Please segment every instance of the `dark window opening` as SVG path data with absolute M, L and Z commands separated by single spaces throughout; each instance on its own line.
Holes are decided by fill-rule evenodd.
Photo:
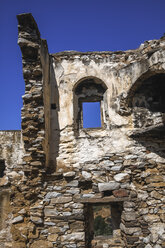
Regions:
M 113 237 L 113 231 L 119 229 L 120 229 L 121 217 L 123 206 L 122 202 L 114 202 L 116 203 L 100 204 L 87 204 L 85 208 L 86 224 L 86 246 L 87 248 L 91 248 L 92 246 L 91 247 L 92 240 L 96 240 L 109 239 Z
M 112 222 L 111 217 L 111 209 L 110 205 L 99 205 L 97 206 L 93 206 L 94 224 L 94 237 L 103 236 L 109 236 L 113 234 Z
M 4 160 L 0 160 L 0 177 L 3 177 L 4 176 L 5 166 L 5 161 Z
M 133 119 L 134 127 L 137 128 L 146 128 L 151 127 L 155 125 L 160 126 L 165 124 L 164 118 L 165 114 L 165 100 L 164 96 L 165 92 L 165 74 L 157 74 L 148 78 L 143 81 L 139 81 L 139 85 L 133 94 L 132 101 Z
M 54 103 L 51 104 L 51 109 L 56 109 L 56 104 Z
M 154 113 L 155 112 L 161 112 L 165 113 L 165 100 L 164 96 L 165 92 L 165 74 L 157 74 L 153 76 L 152 76 L 141 82 L 141 83 L 139 87 L 135 92 L 134 96 L 133 97 L 132 104 L 133 108 L 139 107 L 140 108 L 145 108 Z
M 100 128 L 101 126 L 101 115 L 100 106 L 100 102 L 84 102 L 82 103 L 83 121 L 83 128 Z

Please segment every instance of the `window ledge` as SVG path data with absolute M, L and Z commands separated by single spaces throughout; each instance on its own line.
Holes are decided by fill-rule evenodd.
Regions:
M 104 128 L 82 128 L 84 129 L 80 129 L 79 132 L 79 138 L 88 137 L 88 135 L 94 137 L 106 137 L 108 134 L 109 132 L 110 131 Z

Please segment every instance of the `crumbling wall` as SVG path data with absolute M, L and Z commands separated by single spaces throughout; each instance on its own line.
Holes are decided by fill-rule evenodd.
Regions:
M 164 85 L 165 79 L 165 74 L 161 73 L 154 75 L 145 80 L 141 80 L 141 86 L 138 87 L 134 96 L 133 97 L 132 105 L 134 118 L 133 119 L 135 128 L 146 128 L 152 126 L 164 125 L 164 111 L 165 107 L 164 98 L 165 88 L 164 90 L 165 84 Z
M 0 131 L 0 158 L 1 160 L 5 160 L 5 169 L 6 173 L 12 172 L 12 170 L 20 165 L 22 165 L 23 147 L 23 144 L 21 135 L 21 131 L 17 130 L 15 131 Z
M 155 87 L 159 88 L 158 83 L 162 77 L 160 84 L 163 85 L 164 61 L 164 41 L 154 41 L 143 44 L 137 51 L 92 53 L 66 52 L 53 55 L 54 61 L 54 67 L 60 98 L 60 104 L 58 117 L 60 132 L 59 150 L 57 159 L 56 175 L 53 183 L 53 175 L 48 183 L 55 186 L 47 194 L 45 200 L 50 202 L 45 208 L 45 221 L 59 227 L 58 236 L 55 241 L 57 246 L 93 247 L 114 246 L 119 242 L 117 246 L 126 247 L 143 247 L 156 245 L 160 246 L 164 245 L 163 237 L 164 233 L 163 192 L 164 180 L 162 174 L 165 161 L 163 147 L 164 134 L 163 121 L 163 107 L 153 111 L 150 106 L 144 106 L 144 121 L 146 125 L 141 125 L 143 112 L 141 108 L 136 108 L 135 104 L 138 94 L 145 95 L 148 102 L 147 92 L 152 90 L 155 95 L 159 95 L 158 102 L 160 102 L 161 94 L 155 92 Z M 75 124 L 75 109 L 79 107 L 74 98 L 76 87 L 86 80 L 86 85 L 94 79 L 98 84 L 99 80 L 106 85 L 106 99 L 108 106 L 102 110 L 108 119 L 105 125 L 98 129 L 83 129 L 81 125 L 77 128 Z M 92 238 L 88 243 L 86 231 L 87 229 L 85 217 L 91 205 L 119 202 L 123 204 L 121 219 L 120 232 L 107 239 L 100 239 Z M 62 231 L 63 224 L 67 224 L 67 229 Z M 145 113 L 150 110 L 150 119 Z M 48 237 L 53 237 L 48 228 Z M 161 124 L 160 130 L 154 130 Z M 155 78 L 152 83 L 151 75 Z M 140 138 L 139 131 L 143 131 Z M 89 90 L 86 98 L 90 96 Z M 150 133 L 144 129 L 149 128 Z M 151 102 L 154 106 L 154 98 Z M 75 223 L 79 223 L 79 229 Z M 156 198 L 157 193 L 160 197 Z M 147 87 L 147 79 L 149 82 Z
M 11 181 L 22 176 L 23 171 L 21 170 L 23 153 L 24 152 L 23 148 L 23 144 L 22 140 L 21 131 L 17 130 L 13 131 L 0 131 L 0 172 L 1 170 L 0 177 L 0 247 L 2 248 L 11 247 L 12 238 L 10 229 L 11 227 L 12 216 L 10 207 Z
M 37 26 L 31 14 L 17 15 L 19 25 L 18 26 L 19 32 L 18 43 L 22 51 L 23 69 L 23 73 L 25 81 L 25 94 L 23 97 L 22 122 L 22 134 L 24 145 L 24 153 L 22 167 L 23 173 L 22 177 L 12 183 L 12 192 L 11 196 L 13 217 L 11 229 L 12 233 L 12 247 L 29 247 L 29 241 L 38 238 L 39 233 L 36 229 L 36 225 L 42 225 L 43 223 L 42 219 L 43 215 L 42 209 L 33 212 L 31 208 L 40 197 L 41 191 L 44 186 L 43 180 L 46 168 L 45 152 L 48 148 L 47 144 L 48 140 L 47 135 L 45 138 L 45 126 L 44 99 L 46 103 L 48 102 L 44 98 L 43 89 L 44 84 L 48 83 L 47 66 L 43 69 L 44 63 L 42 67 L 43 60 L 49 61 L 49 56 L 47 56 L 47 46 L 45 41 L 40 39 L 40 34 Z
M 10 206 L 10 190 L 8 189 L 3 189 L 1 184 L 0 191 L 0 248 L 5 248 L 12 247 L 11 245 L 12 241 L 12 237 L 10 227 L 11 229 L 11 220 L 12 218 Z
M 48 60 L 48 55 L 41 57 L 42 43 L 36 23 L 30 14 L 18 15 L 19 27 L 19 42 L 23 56 L 23 70 L 26 87 L 22 117 L 23 138 L 26 152 L 23 163 L 24 177 L 13 186 L 13 224 L 12 228 L 13 242 L 13 247 L 28 247 L 32 248 L 39 247 L 78 248 L 132 247 L 160 248 L 165 246 L 164 215 L 164 197 L 163 193 L 164 181 L 164 134 L 163 118 L 158 126 L 153 117 L 151 124 L 139 126 L 141 118 L 137 119 L 138 114 L 141 109 L 136 108 L 137 97 L 143 93 L 143 84 L 153 76 L 159 74 L 164 74 L 165 64 L 165 44 L 164 39 L 147 42 L 141 45 L 139 49 L 119 52 L 91 52 L 87 53 L 73 52 L 67 52 L 49 55 L 49 65 L 50 77 L 44 76 L 48 69 L 46 63 L 42 60 Z M 82 125 L 77 125 L 77 118 L 83 113 L 77 114 L 81 109 L 78 102 L 79 97 L 98 97 L 98 92 L 92 84 L 103 85 L 105 90 L 99 101 L 104 101 L 101 105 L 102 116 L 104 125 L 100 128 L 83 129 Z M 97 205 L 110 205 L 113 228 L 112 236 L 104 237 L 98 237 L 94 235 L 92 209 Z M 83 83 L 88 85 L 78 96 L 76 90 Z M 121 206 L 118 214 L 114 206 Z M 44 77 L 49 81 L 44 85 Z M 91 82 L 91 90 L 87 91 Z M 162 107 L 158 112 L 162 114 Z

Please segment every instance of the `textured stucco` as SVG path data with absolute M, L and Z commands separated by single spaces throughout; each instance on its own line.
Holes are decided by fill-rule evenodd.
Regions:
M 165 240 L 164 181 L 165 150 L 164 143 L 165 134 L 164 127 L 164 119 L 165 39 L 147 41 L 135 50 L 112 52 L 88 52 L 84 53 L 73 51 L 49 54 L 46 41 L 41 39 L 37 25 L 31 14 L 22 14 L 18 16 L 19 27 L 18 43 L 21 49 L 23 64 L 23 74 L 25 82 L 25 93 L 23 97 L 22 120 L 22 139 L 20 132 L 0 132 L 2 138 L 0 142 L 0 158 L 5 159 L 6 167 L 6 174 L 1 180 L 1 189 L 11 191 L 11 216 L 2 223 L 10 223 L 8 227 L 10 240 L 5 242 L 1 234 L 0 238 L 3 242 L 4 247 L 28 248 L 45 247 L 72 248 L 107 248 L 111 247 L 126 248 L 158 248 L 165 247 Z M 94 214 L 93 212 L 94 206 L 106 205 L 110 206 L 111 214 L 110 218 L 114 225 L 111 236 L 105 237 L 95 237 L 93 229 Z M 100 100 L 102 124 L 101 128 L 91 128 L 87 129 L 82 127 L 82 102 L 86 99 L 93 101 Z M 160 85 L 161 90 L 155 92 L 154 84 Z M 120 206 L 120 214 L 115 210 L 115 206 Z

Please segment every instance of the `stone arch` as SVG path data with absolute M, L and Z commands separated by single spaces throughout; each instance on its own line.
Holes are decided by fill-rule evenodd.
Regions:
M 129 103 L 129 99 L 140 85 L 148 78 L 157 74 L 165 73 L 165 50 L 153 50 L 148 54 L 148 58 L 144 60 L 142 60 L 134 64 L 132 64 L 132 74 L 131 72 L 132 77 L 131 84 L 129 84 L 127 91 L 127 99 Z M 134 70 L 134 74 L 133 72 Z
M 135 128 L 141 128 L 145 129 L 149 127 L 156 126 L 164 125 L 165 115 L 165 102 L 164 98 L 165 94 L 165 71 L 163 70 L 148 70 L 148 71 L 140 76 L 132 86 L 128 92 L 127 99 L 126 98 L 127 103 L 126 103 L 129 108 L 130 108 L 133 115 L 133 123 Z
M 107 99 L 106 92 L 108 88 L 106 84 L 100 79 L 96 77 L 91 76 L 89 77 L 84 77 L 77 81 L 74 86 L 73 89 L 73 95 L 74 115 L 74 124 L 75 130 L 79 130 L 83 127 L 82 114 L 82 103 L 86 101 L 93 102 L 100 102 L 101 120 L 101 127 L 105 127 L 106 125 L 107 120 L 106 119 L 108 115 L 107 112 L 105 115 L 105 111 L 107 111 Z
M 126 98 L 126 102 L 129 107 L 131 107 L 132 104 L 131 103 L 133 97 L 137 90 L 144 84 L 146 80 L 157 75 L 158 76 L 164 74 L 165 74 L 165 70 L 161 69 L 163 70 L 149 70 L 139 76 L 139 77 L 131 86 L 128 90 L 127 93 Z
M 141 60 L 131 64 L 126 68 L 123 68 L 119 73 L 123 81 L 123 86 L 125 83 L 125 91 L 120 94 L 117 98 L 117 99 L 119 103 L 117 108 L 116 106 L 116 110 L 119 114 L 124 115 L 128 115 L 131 113 L 131 109 L 129 109 L 131 100 L 133 95 L 137 88 L 139 88 L 142 83 L 148 78 L 151 76 L 162 73 L 165 73 L 165 50 L 161 49 L 163 50 L 154 50 L 147 54 L 148 58 Z
M 108 88 L 105 82 L 101 79 L 97 77 L 93 76 L 88 76 L 80 78 L 78 81 L 77 80 L 73 88 L 73 92 L 76 90 L 77 86 L 84 82 L 84 81 L 88 80 L 92 80 L 97 84 L 101 84 L 104 89 L 107 90 Z
M 116 98 L 115 103 L 118 102 L 118 104 L 114 104 L 117 113 L 124 116 L 130 115 L 132 111 L 132 99 L 135 93 L 144 83 L 147 79 L 153 76 L 165 73 L 165 64 L 163 60 L 158 61 L 158 57 L 160 57 L 160 50 L 159 52 L 159 56 L 154 53 L 152 57 L 147 60 L 137 62 L 139 63 L 132 64 L 130 69 L 128 71 L 127 75 L 130 80 L 126 86 L 125 90 Z
M 146 148 L 148 152 L 153 152 L 157 154 L 162 157 L 165 157 L 164 139 L 165 137 L 165 93 L 165 70 L 161 69 L 162 70 L 149 70 L 138 78 L 129 90 L 127 97 L 127 105 L 130 110 L 131 115 L 132 119 L 132 128 L 133 126 L 131 137 L 137 142 Z

